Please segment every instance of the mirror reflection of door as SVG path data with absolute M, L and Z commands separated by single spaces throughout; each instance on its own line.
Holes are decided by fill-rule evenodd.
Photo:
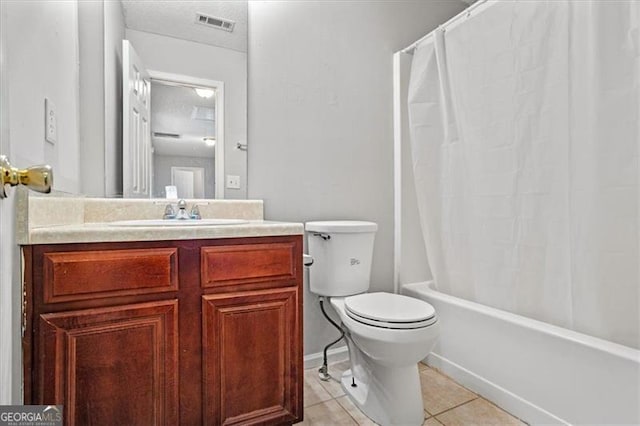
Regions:
M 150 131 L 150 77 L 143 63 L 128 40 L 123 40 L 123 155 L 123 196 L 131 198 L 149 198 L 151 194 L 151 179 L 152 173 Z
M 171 167 L 171 184 L 176 187 L 178 198 L 188 199 L 199 198 L 205 198 L 205 193 L 204 188 L 205 184 L 204 175 L 204 168 L 190 167 Z

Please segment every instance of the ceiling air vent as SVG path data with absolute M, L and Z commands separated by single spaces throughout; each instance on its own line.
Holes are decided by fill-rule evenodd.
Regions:
M 211 16 L 196 12 L 196 23 L 231 32 L 233 31 L 236 22 L 229 20 L 225 19 Z
M 180 134 L 164 132 L 153 132 L 153 136 L 156 137 L 175 138 L 175 139 L 180 138 Z

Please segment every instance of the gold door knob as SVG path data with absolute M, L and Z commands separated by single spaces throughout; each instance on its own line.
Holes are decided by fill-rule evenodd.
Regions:
M 0 155 L 0 199 L 7 197 L 6 189 L 5 185 L 16 186 L 20 184 L 24 185 L 33 190 L 44 193 L 50 193 L 53 182 L 53 171 L 50 165 L 43 165 L 35 166 L 22 170 L 12 167 L 6 156 Z

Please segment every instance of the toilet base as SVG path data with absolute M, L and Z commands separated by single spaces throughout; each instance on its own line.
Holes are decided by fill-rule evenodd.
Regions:
M 396 425 L 422 425 L 424 421 L 424 414 L 419 374 L 417 365 L 399 368 L 388 368 L 377 365 L 374 371 L 365 368 L 361 365 L 356 367 L 355 381 L 356 387 L 352 386 L 354 377 L 351 369 L 344 372 L 341 379 L 342 387 L 353 403 L 368 417 L 376 423 L 383 426 Z

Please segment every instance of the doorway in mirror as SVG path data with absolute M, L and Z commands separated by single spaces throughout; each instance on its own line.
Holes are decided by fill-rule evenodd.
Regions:
M 206 198 L 204 189 L 205 187 L 204 168 L 194 167 L 171 167 L 171 186 L 176 187 L 176 193 L 178 198 L 187 199 L 199 199 Z

